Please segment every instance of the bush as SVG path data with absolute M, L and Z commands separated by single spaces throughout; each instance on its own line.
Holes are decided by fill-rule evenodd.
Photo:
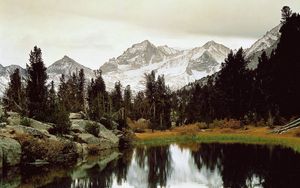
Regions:
M 31 120 L 30 119 L 26 117 L 22 117 L 20 121 L 20 123 L 21 125 L 29 127 L 31 124 Z
M 88 154 L 93 155 L 99 154 L 101 151 L 99 148 L 99 146 L 95 144 L 89 144 L 88 147 Z
M 237 129 L 241 128 L 241 121 L 233 119 L 225 119 L 223 120 L 215 120 L 208 126 L 211 128 L 228 128 Z
M 95 136 L 95 137 L 99 137 L 98 136 L 100 129 L 99 125 L 95 122 L 94 123 L 90 122 L 88 122 L 87 124 L 86 122 L 85 130 L 89 133 Z
M 4 114 L 3 113 L 0 117 L 0 123 L 4 123 L 2 122 L 7 123 L 7 116 Z
M 300 128 L 296 128 L 292 131 L 294 134 L 294 136 L 299 137 L 300 137 Z
M 48 161 L 48 162 L 56 164 L 56 163 L 61 164 L 70 163 L 75 162 L 77 158 L 76 147 L 74 143 L 68 141 L 60 140 L 53 140 L 46 138 L 42 139 L 36 138 L 31 135 L 25 134 L 16 134 L 15 139 L 21 144 L 22 148 L 22 161 L 27 162 L 32 162 L 38 159 L 40 159 Z
M 138 133 L 142 133 L 146 132 L 147 129 L 149 129 L 149 121 L 145 120 L 146 121 L 137 120 L 139 121 L 133 121 L 129 119 L 127 121 L 129 128 L 131 128 L 134 132 Z
M 54 112 L 52 116 L 51 117 L 51 121 L 48 121 L 54 124 L 53 129 L 51 132 L 53 134 L 65 134 L 69 133 L 71 125 L 71 123 L 69 119 L 69 114 L 65 109 L 63 106 L 59 106 Z

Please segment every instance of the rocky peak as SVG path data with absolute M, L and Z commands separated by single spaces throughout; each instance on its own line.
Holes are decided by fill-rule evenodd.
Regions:
M 203 45 L 204 49 L 205 47 L 206 49 L 212 47 L 210 46 L 215 46 L 219 45 L 219 44 L 212 40 L 207 42 Z

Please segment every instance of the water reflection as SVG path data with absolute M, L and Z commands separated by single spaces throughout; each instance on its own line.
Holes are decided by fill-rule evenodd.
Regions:
M 14 185 L 31 187 L 73 187 L 132 187 L 143 188 L 166 187 L 190 187 L 188 188 L 198 187 L 300 187 L 300 155 L 292 150 L 275 146 L 271 147 L 254 145 L 230 144 L 226 145 L 222 144 L 196 144 L 176 145 L 174 144 L 169 146 L 145 147 L 139 147 L 125 151 L 123 155 L 119 156 L 117 152 L 112 152 L 104 158 L 98 158 L 92 159 L 81 165 L 68 170 L 64 169 L 54 169 L 54 171 L 42 169 L 31 169 L 21 170 L 20 178 L 17 178 L 20 184 L 13 184 L 10 180 L 10 185 Z M 0 187 L 4 187 L 6 180 L 2 178 Z

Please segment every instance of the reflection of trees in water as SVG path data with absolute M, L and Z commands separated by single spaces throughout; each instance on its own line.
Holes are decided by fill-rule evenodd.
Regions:
M 129 167 L 131 163 L 133 152 L 133 150 L 131 149 L 127 149 L 129 150 L 123 151 L 123 156 L 116 161 L 116 165 L 114 173 L 116 177 L 117 181 L 118 184 L 121 185 L 122 181 L 126 181 L 128 179 L 126 179 Z
M 148 148 L 146 152 L 147 154 L 149 171 L 148 174 L 148 187 L 151 188 L 157 187 L 157 185 L 164 186 L 166 186 L 166 182 L 168 177 L 170 173 L 171 163 L 171 157 L 169 149 L 169 146 L 161 146 L 157 147 L 152 147 Z
M 112 187 L 112 184 L 115 177 L 117 182 L 120 186 L 122 182 L 126 180 L 127 173 L 130 165 L 133 151 L 132 149 L 123 152 L 123 155 L 117 159 L 107 164 L 104 168 L 102 167 L 97 163 L 92 167 L 88 169 L 86 169 L 86 176 L 73 181 L 72 186 L 73 187 L 87 187 L 94 188 L 92 187 L 103 188 L 107 188 Z
M 143 169 L 145 168 L 146 156 L 146 149 L 145 145 L 144 147 L 142 146 L 138 146 L 140 147 L 136 147 L 135 152 L 135 159 L 138 165 Z
M 224 187 L 251 187 L 259 185 L 266 187 L 294 187 L 300 184 L 300 155 L 289 149 L 284 149 L 280 147 L 274 147 L 270 148 L 266 146 L 251 145 L 233 144 L 222 145 L 220 144 L 201 144 L 198 151 L 191 153 L 198 168 L 206 167 L 212 170 L 216 165 L 219 170 L 223 179 Z
M 171 156 L 169 148 L 169 146 L 159 146 L 155 147 L 140 147 L 136 148 L 136 160 L 139 166 L 144 169 L 146 163 L 147 166 L 149 171 L 148 172 L 148 187 L 151 188 L 155 188 L 158 186 L 166 186 L 167 179 L 171 172 L 170 173 L 171 165 Z

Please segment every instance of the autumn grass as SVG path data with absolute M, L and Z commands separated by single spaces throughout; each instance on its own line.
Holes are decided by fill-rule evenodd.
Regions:
M 190 142 L 197 143 L 240 143 L 251 144 L 274 145 L 279 145 L 292 148 L 296 151 L 300 153 L 300 137 L 297 137 L 300 131 L 300 128 L 299 128 L 288 133 L 280 134 L 281 135 L 271 133 L 267 127 L 249 127 L 246 129 L 197 129 L 193 124 L 191 127 L 187 126 L 186 129 L 187 131 L 183 128 L 172 130 L 164 131 L 160 131 L 141 133 L 136 133 L 135 145 L 164 145 L 174 143 L 186 143 Z

